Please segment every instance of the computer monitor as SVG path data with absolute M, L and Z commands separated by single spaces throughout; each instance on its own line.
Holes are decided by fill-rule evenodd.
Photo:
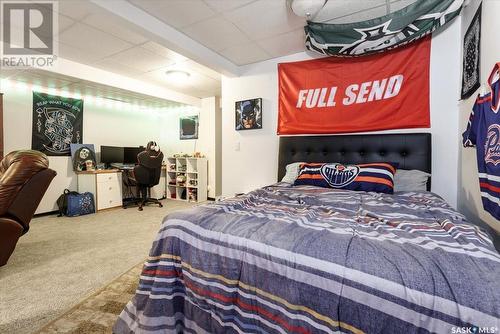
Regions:
M 122 147 L 106 146 L 101 146 L 101 162 L 104 163 L 123 163 L 124 161 L 124 148 Z
M 141 146 L 142 147 L 124 147 L 124 156 L 123 163 L 128 164 L 133 164 L 137 163 L 137 155 L 141 152 L 145 150 L 145 148 Z

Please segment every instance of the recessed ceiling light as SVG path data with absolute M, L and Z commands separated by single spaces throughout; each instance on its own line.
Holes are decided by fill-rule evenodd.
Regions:
M 167 78 L 171 81 L 176 82 L 184 82 L 188 80 L 190 76 L 190 73 L 185 71 L 179 70 L 168 70 L 170 71 L 166 71 Z

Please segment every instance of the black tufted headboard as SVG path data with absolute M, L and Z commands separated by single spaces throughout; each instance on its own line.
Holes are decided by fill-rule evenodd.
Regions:
M 384 162 L 394 162 L 399 163 L 399 169 L 416 169 L 431 173 L 431 133 L 409 133 L 403 134 L 338 135 L 328 136 L 280 136 L 278 181 L 285 175 L 285 168 L 287 164 L 294 162 L 328 162 L 351 163 Z M 428 186 L 430 191 L 430 179 Z

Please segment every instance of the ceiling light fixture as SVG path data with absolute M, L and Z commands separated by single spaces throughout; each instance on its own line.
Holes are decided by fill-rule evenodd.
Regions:
M 309 20 L 313 19 L 326 4 L 329 0 L 288 0 L 289 5 L 294 14 L 300 17 L 304 17 Z
M 185 82 L 189 79 L 190 75 L 190 73 L 185 71 L 179 70 L 168 70 L 170 71 L 166 71 L 167 78 L 171 81 L 175 82 L 179 82 L 181 83 Z

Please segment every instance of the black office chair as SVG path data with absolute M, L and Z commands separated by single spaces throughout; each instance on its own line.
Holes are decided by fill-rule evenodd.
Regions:
M 151 203 L 158 204 L 160 208 L 163 206 L 159 200 L 150 197 L 150 192 L 151 188 L 159 183 L 161 173 L 161 169 L 164 155 L 160 150 L 158 145 L 154 142 L 149 142 L 145 151 L 140 152 L 137 157 L 138 159 L 138 163 L 134 168 L 133 175 L 128 177 L 130 184 L 137 187 L 138 195 L 136 199 L 127 203 L 122 207 L 126 208 L 131 205 L 138 205 L 141 212 L 144 206 Z

